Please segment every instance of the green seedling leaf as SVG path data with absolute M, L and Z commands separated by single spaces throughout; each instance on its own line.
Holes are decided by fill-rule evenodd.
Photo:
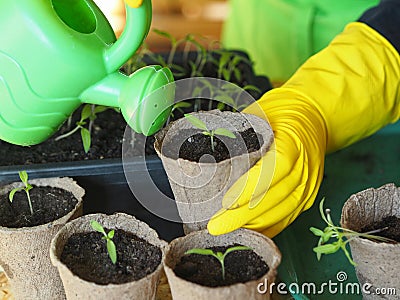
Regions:
M 223 79 L 227 80 L 228 81 L 229 81 L 231 76 L 230 77 L 231 73 L 228 69 L 223 69 L 222 71 L 222 75 Z
M 26 187 L 28 180 L 28 175 L 26 171 L 21 171 L 20 170 L 19 175 L 21 182 L 23 182 L 25 185 Z
M 191 249 L 186 251 L 185 254 L 191 254 L 208 255 L 212 255 L 215 253 L 210 249 L 197 248 L 193 248 Z
M 220 57 L 219 62 L 219 66 L 221 69 L 226 65 L 227 65 L 231 58 L 231 53 L 227 51 L 222 51 L 224 50 L 220 51 L 221 56 Z
M 31 214 L 33 214 L 33 210 L 31 200 L 29 191 L 33 188 L 28 182 L 28 175 L 26 171 L 19 171 L 19 176 L 21 181 L 24 185 L 24 187 L 20 187 L 12 189 L 9 193 L 9 200 L 11 204 L 12 202 L 16 192 L 24 190 L 26 194 L 30 210 Z
M 102 234 L 103 235 L 102 239 L 106 240 L 106 245 L 108 254 L 113 264 L 115 264 L 117 260 L 117 255 L 115 243 L 111 240 L 114 236 L 115 232 L 114 230 L 110 230 L 107 235 L 105 231 L 105 230 L 101 224 L 94 220 L 91 220 L 90 223 L 91 227 L 96 231 Z
M 221 102 L 220 101 L 217 105 L 217 109 L 222 110 L 220 111 L 224 110 L 225 106 L 225 103 Z
M 192 106 L 191 104 L 187 102 L 182 101 L 180 102 L 179 102 L 173 105 L 173 111 L 174 109 L 183 108 L 188 108 Z
M 214 99 L 218 101 L 223 102 L 230 105 L 230 106 L 235 107 L 236 105 L 236 104 L 233 98 L 226 94 L 220 94 L 214 97 Z
M 16 192 L 21 190 L 24 188 L 16 188 L 12 190 L 11 190 L 9 194 L 9 200 L 12 204 L 13 201 L 13 198 Z
M 252 250 L 252 248 L 245 246 L 236 246 L 229 248 L 225 251 L 224 255 L 226 258 L 227 254 L 228 254 L 235 251 L 251 250 Z
M 171 64 L 173 63 L 169 64 L 169 68 L 170 68 L 172 72 L 175 77 L 181 77 L 186 75 L 186 69 L 176 64 Z
M 317 253 L 326 254 L 331 254 L 337 252 L 340 248 L 340 244 L 336 242 L 331 244 L 326 244 L 316 247 L 313 248 L 313 251 Z
M 249 247 L 245 246 L 235 246 L 230 248 L 229 248 L 224 252 L 226 253 L 219 252 L 215 252 L 210 249 L 196 248 L 191 249 L 185 252 L 185 254 L 192 254 L 209 255 L 214 257 L 220 262 L 223 281 L 225 278 L 225 268 L 224 261 L 227 255 L 232 252 L 234 251 L 249 250 L 253 250 Z
M 96 106 L 93 111 L 94 115 L 95 114 L 101 113 L 107 110 L 108 108 L 109 110 L 109 107 L 100 105 L 96 105 Z
M 117 260 L 117 256 L 116 247 L 114 243 L 111 239 L 107 239 L 107 250 L 110 258 L 113 264 L 115 264 Z
M 242 75 L 240 70 L 236 68 L 236 69 L 233 70 L 234 75 L 236 80 L 239 81 L 241 80 Z
M 193 90 L 192 95 L 194 98 L 200 96 L 203 90 L 204 89 L 198 86 L 196 86 Z
M 90 151 L 91 143 L 91 135 L 89 130 L 85 128 L 82 127 L 81 130 L 81 137 L 85 153 L 88 153 L 89 149 Z
M 260 93 L 261 93 L 261 90 L 257 87 L 253 85 L 245 85 L 242 89 L 246 90 L 247 91 L 254 91 Z
M 208 91 L 209 89 L 211 95 L 214 94 L 215 87 L 212 84 L 208 79 L 204 78 L 199 78 L 199 80 L 204 86 L 204 87 L 208 88 Z
M 113 231 L 112 229 L 111 231 L 109 231 L 107 235 L 109 239 L 112 239 L 114 237 L 115 233 L 114 229 Z
M 81 121 L 88 119 L 91 116 L 92 112 L 92 105 L 90 104 L 85 104 L 81 112 Z
M 96 231 L 103 234 L 104 235 L 106 235 L 105 231 L 102 225 L 96 221 L 95 220 L 91 220 L 90 223 L 91 227 Z
M 324 232 L 321 237 L 321 239 L 322 243 L 326 243 L 331 238 L 335 232 L 331 230 L 329 231 L 324 231 Z
M 175 45 L 177 41 L 175 37 L 174 37 L 169 33 L 168 32 L 157 29 L 153 29 L 153 31 L 157 34 L 166 38 L 170 40 L 171 44 Z
M 233 92 L 238 90 L 239 89 L 238 85 L 234 84 L 229 82 L 230 83 L 225 83 L 221 86 L 221 90 L 222 88 L 223 90 Z
M 231 138 L 236 138 L 236 135 L 235 137 L 234 133 L 229 130 L 225 128 L 217 128 L 214 132 L 215 134 L 228 137 Z
M 317 236 L 321 236 L 325 233 L 323 231 L 319 229 L 314 227 L 311 227 L 309 228 L 312 233 Z
M 205 123 L 196 117 L 192 115 L 188 114 L 185 114 L 184 116 L 191 124 L 199 129 L 201 129 L 207 131 L 208 131 L 208 128 L 207 128 Z

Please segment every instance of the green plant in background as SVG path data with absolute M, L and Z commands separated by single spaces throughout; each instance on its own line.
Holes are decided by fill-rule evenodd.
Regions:
M 33 210 L 30 196 L 29 192 L 33 187 L 28 182 L 28 175 L 26 171 L 20 171 L 19 174 L 20 179 L 24 185 L 24 187 L 15 188 L 10 191 L 9 196 L 9 200 L 12 204 L 14 196 L 16 192 L 24 190 L 27 196 L 29 206 L 31 214 L 33 214 Z
M 185 255 L 192 254 L 207 255 L 215 257 L 220 263 L 221 265 L 222 279 L 225 280 L 225 259 L 228 254 L 235 251 L 252 250 L 250 247 L 244 246 L 236 246 L 228 248 L 224 253 L 217 251 L 219 252 L 214 252 L 213 250 L 209 249 L 197 248 L 193 248 L 185 252 Z
M 359 233 L 351 230 L 334 225 L 330 213 L 330 209 L 323 209 L 325 199 L 322 199 L 319 206 L 320 213 L 323 220 L 327 225 L 323 230 L 314 227 L 310 227 L 310 231 L 315 235 L 319 237 L 318 245 L 312 249 L 316 254 L 319 261 L 323 253 L 324 254 L 331 254 L 336 252 L 341 249 L 345 254 L 348 260 L 352 265 L 356 265 L 352 259 L 349 252 L 346 247 L 349 242 L 354 238 L 359 237 L 385 242 L 393 242 L 392 240 L 379 236 L 373 234 L 381 231 L 388 228 L 384 228 L 363 233 Z M 330 243 L 328 242 L 332 239 L 336 240 Z
M 222 79 L 227 81 L 231 81 L 233 77 L 238 81 L 240 81 L 242 76 L 241 70 L 238 67 L 240 63 L 244 63 L 252 66 L 252 62 L 248 59 L 242 56 L 237 53 L 222 48 L 218 49 L 212 51 L 217 54 L 218 59 L 216 58 L 211 59 L 212 63 L 217 66 L 217 78 Z
M 57 141 L 72 135 L 79 130 L 80 130 L 82 142 L 85 153 L 89 152 L 91 145 L 91 134 L 94 121 L 99 113 L 103 112 L 110 108 L 108 107 L 99 105 L 89 104 L 85 104 L 81 112 L 80 120 L 76 122 L 75 128 L 66 133 L 55 138 L 55 141 Z M 84 126 L 88 124 L 88 129 Z M 89 119 L 89 124 L 88 122 Z
M 218 128 L 214 130 L 209 130 L 204 122 L 194 116 L 189 114 L 185 114 L 184 117 L 194 126 L 199 129 L 203 130 L 202 133 L 203 134 L 207 136 L 210 136 L 211 142 L 211 148 L 214 153 L 214 136 L 216 135 L 225 136 L 231 138 L 236 138 L 236 136 L 229 130 L 225 128 Z
M 184 112 L 183 108 L 188 108 L 192 106 L 192 104 L 188 102 L 182 101 L 175 103 L 172 107 L 170 114 L 170 117 L 174 118 L 175 111 L 178 111 L 183 114 Z M 169 121 L 169 119 L 167 122 L 168 125 Z
M 242 73 L 240 69 L 240 64 L 244 63 L 250 65 L 254 64 L 250 60 L 240 54 L 223 48 L 219 42 L 213 41 L 207 45 L 207 39 L 203 37 L 189 34 L 179 40 L 169 33 L 165 31 L 153 28 L 153 32 L 164 38 L 168 39 L 170 43 L 170 49 L 167 56 L 162 56 L 161 54 L 153 52 L 145 45 L 141 47 L 137 53 L 126 63 L 125 67 L 126 73 L 131 73 L 144 66 L 143 59 L 147 58 L 152 63 L 158 64 L 164 67 L 170 68 L 176 79 L 182 78 L 203 77 L 205 66 L 215 66 L 216 72 L 215 76 L 219 79 L 231 82 L 235 80 L 240 83 L 242 77 Z M 207 99 L 208 103 L 208 110 L 213 109 L 213 100 L 221 102 L 217 104 L 217 109 L 224 110 L 228 104 L 232 111 L 238 111 L 249 105 L 249 103 L 239 103 L 241 98 L 242 90 L 250 92 L 262 93 L 259 89 L 252 85 L 246 85 L 238 90 L 238 84 L 232 83 L 229 89 L 222 82 L 222 86 L 212 87 L 206 84 L 195 88 L 193 97 L 195 100 L 193 106 L 193 111 L 198 111 L 202 109 L 201 103 L 205 100 L 198 97 L 196 99 L 196 91 L 200 96 L 201 93 L 195 89 L 209 90 L 211 100 Z M 185 67 L 178 65 L 174 63 L 174 58 L 178 49 L 182 49 L 182 61 Z
M 107 248 L 108 254 L 113 264 L 116 264 L 117 258 L 116 246 L 112 239 L 113 239 L 115 232 L 114 230 L 110 230 L 107 234 L 105 230 L 101 224 L 94 220 L 91 220 L 90 223 L 91 227 L 96 231 L 102 234 L 103 235 L 102 239 L 105 239 Z

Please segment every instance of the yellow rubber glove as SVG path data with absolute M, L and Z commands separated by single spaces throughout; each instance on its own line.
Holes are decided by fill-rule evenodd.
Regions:
M 309 208 L 313 203 L 322 180 L 325 152 L 338 150 L 372 134 L 384 126 L 399 119 L 400 115 L 400 56 L 394 47 L 378 33 L 363 23 L 351 23 L 332 42 L 329 46 L 308 60 L 283 87 L 272 90 L 246 109 L 245 113 L 253 113 L 263 117 L 259 112 L 259 106 L 266 115 L 275 133 L 275 147 L 261 159 L 229 189 L 223 200 L 223 208 L 209 221 L 208 228 L 209 232 L 215 235 L 227 233 L 241 227 L 245 227 L 262 232 L 272 238 L 290 224 L 303 211 Z M 271 174 L 276 157 L 275 172 Z M 271 186 L 268 178 L 272 176 Z

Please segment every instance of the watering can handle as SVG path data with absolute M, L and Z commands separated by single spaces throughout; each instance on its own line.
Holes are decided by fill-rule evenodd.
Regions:
M 134 54 L 141 45 L 146 37 L 150 28 L 152 16 L 152 9 L 151 0 L 124 0 L 126 11 L 126 25 L 121 35 L 115 43 L 109 48 L 105 50 L 104 56 L 104 60 L 108 74 L 117 70 Z

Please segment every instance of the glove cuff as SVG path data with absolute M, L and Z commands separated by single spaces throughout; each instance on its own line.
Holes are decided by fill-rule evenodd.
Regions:
M 295 91 L 300 95 L 304 95 L 305 102 L 309 102 L 311 107 L 315 107 L 322 116 L 327 128 L 327 151 L 336 151 L 372 134 L 384 126 L 397 120 L 400 116 L 400 57 L 395 48 L 380 34 L 364 23 L 355 22 L 348 25 L 343 32 L 334 39 L 329 46 L 309 59 L 292 77 L 283 87 Z

